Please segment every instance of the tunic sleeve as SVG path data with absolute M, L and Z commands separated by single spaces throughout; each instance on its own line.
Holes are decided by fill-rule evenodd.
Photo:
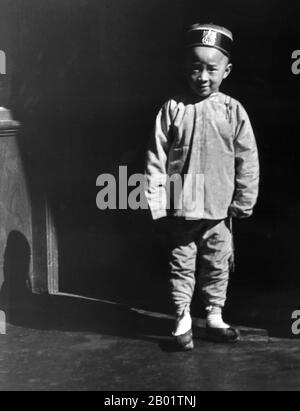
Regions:
M 166 171 L 167 165 L 168 153 L 170 145 L 170 137 L 169 133 L 171 125 L 171 109 L 172 101 L 170 101 L 162 107 L 157 116 L 154 129 L 149 143 L 146 155 L 145 169 L 146 183 L 145 194 L 154 220 L 167 216 L 167 196 L 166 192 L 167 170 Z
M 229 210 L 232 217 L 245 218 L 252 215 L 254 206 L 256 205 L 259 189 L 259 159 L 256 141 L 250 121 L 246 112 L 242 106 L 238 104 L 237 109 L 237 123 L 235 139 L 235 190 L 232 203 Z

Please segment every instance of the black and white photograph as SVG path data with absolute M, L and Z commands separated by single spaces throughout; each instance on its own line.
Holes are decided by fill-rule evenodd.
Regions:
M 300 391 L 300 186 L 299 182 L 300 100 L 300 4 L 279 0 L 0 0 L 0 391 L 100 391 L 100 405 L 106 407 L 201 407 L 204 391 Z

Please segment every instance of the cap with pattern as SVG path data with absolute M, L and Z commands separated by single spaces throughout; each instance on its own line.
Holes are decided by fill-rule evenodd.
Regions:
M 212 24 L 194 24 L 188 29 L 186 43 L 187 47 L 193 47 L 197 46 L 212 47 L 218 49 L 230 58 L 231 55 L 233 40 L 233 36 L 231 32 L 227 29 L 223 27 Z

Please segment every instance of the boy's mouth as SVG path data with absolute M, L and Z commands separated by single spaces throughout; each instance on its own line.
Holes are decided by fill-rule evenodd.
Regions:
M 209 88 L 209 84 L 205 83 L 198 83 L 197 86 L 198 89 L 205 89 Z
M 202 93 L 207 91 L 209 90 L 209 86 L 207 85 L 198 85 L 198 88 L 197 86 L 198 91 Z

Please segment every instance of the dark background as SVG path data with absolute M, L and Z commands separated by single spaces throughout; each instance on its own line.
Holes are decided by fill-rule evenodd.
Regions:
M 45 192 L 53 209 L 58 233 L 61 291 L 124 301 L 133 300 L 140 304 L 164 305 L 166 300 L 166 284 L 164 254 L 155 234 L 149 213 L 140 211 L 99 211 L 96 207 L 96 177 L 103 172 L 117 175 L 119 165 L 127 165 L 129 174 L 143 171 L 145 150 L 157 111 L 165 100 L 182 89 L 185 84 L 182 68 L 183 34 L 186 27 L 193 22 L 213 22 L 230 28 L 235 35 L 234 70 L 221 90 L 237 98 L 246 107 L 255 130 L 261 158 L 261 192 L 254 218 L 235 223 L 237 257 L 237 270 L 233 278 L 232 287 L 246 287 L 250 290 L 262 289 L 269 293 L 288 287 L 299 286 L 299 203 L 298 160 L 300 77 L 291 73 L 291 51 L 300 49 L 299 8 L 295 2 L 253 0 L 249 1 L 155 0 L 1 0 L 0 5 L 0 49 L 5 50 L 8 57 L 8 73 L 2 81 L 1 103 L 13 109 L 14 117 L 23 123 L 20 142 L 28 179 L 33 190 Z

